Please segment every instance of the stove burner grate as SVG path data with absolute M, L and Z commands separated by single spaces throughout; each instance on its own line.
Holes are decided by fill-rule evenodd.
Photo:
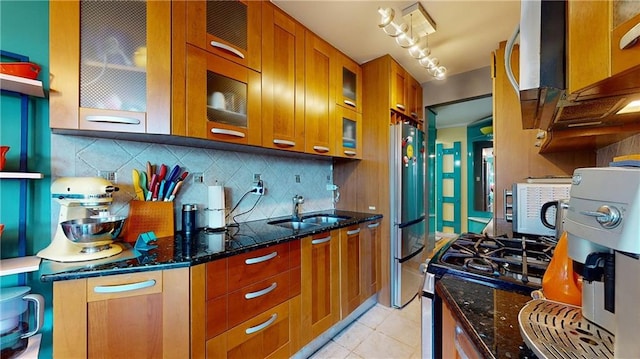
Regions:
M 465 233 L 455 240 L 441 256 L 438 262 L 448 268 L 478 275 L 519 282 L 527 286 L 539 287 L 541 285 L 542 277 L 551 259 L 555 243 L 551 241 L 530 239 L 525 237 L 516 239 L 497 237 L 493 238 L 471 233 Z

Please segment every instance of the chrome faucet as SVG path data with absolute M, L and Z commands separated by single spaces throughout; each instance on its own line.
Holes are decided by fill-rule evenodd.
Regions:
M 300 221 L 299 210 L 299 208 L 300 204 L 304 203 L 304 197 L 296 194 L 293 198 L 293 212 L 292 219 L 296 221 Z

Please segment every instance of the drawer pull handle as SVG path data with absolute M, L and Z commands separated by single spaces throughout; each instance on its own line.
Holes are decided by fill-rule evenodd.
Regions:
M 317 152 L 325 153 L 330 151 L 331 150 L 327 147 L 321 146 L 313 146 L 313 149 Z
M 238 50 L 232 47 L 222 43 L 214 41 L 211 41 L 211 46 L 219 48 L 230 52 L 242 59 L 246 58 L 245 57 L 243 53 L 242 53 Z
M 323 238 L 319 239 L 315 239 L 310 242 L 314 245 L 325 243 L 331 240 L 331 236 L 330 236 Z
M 117 293 L 129 291 L 137 290 L 154 286 L 156 284 L 156 280 L 152 279 L 146 281 L 135 283 L 120 285 L 102 286 L 98 286 L 94 287 L 94 293 Z
M 360 228 L 357 229 L 348 231 L 345 233 L 350 236 L 350 235 L 354 235 L 359 233 L 360 232 Z
M 264 262 L 276 257 L 279 253 L 276 251 L 269 254 L 259 257 L 249 258 L 245 260 L 245 264 L 249 265 Z
M 277 284 L 275 281 L 272 285 L 264 289 L 254 292 L 252 292 L 245 294 L 245 299 L 252 299 L 265 295 L 269 293 L 277 288 Z
M 216 128 L 212 128 L 211 131 L 214 134 L 219 134 L 228 135 L 236 137 L 244 138 L 245 136 L 245 134 L 241 132 L 237 131 L 224 129 Z
M 262 330 L 264 329 L 273 323 L 277 318 L 277 313 L 274 313 L 271 317 L 270 319 L 263 323 L 253 327 L 247 328 L 244 332 L 249 335 Z
M 122 124 L 140 125 L 140 120 L 132 118 L 117 116 L 90 115 L 85 117 L 86 121 L 93 122 L 117 123 Z
M 380 224 L 380 222 L 375 222 L 377 223 L 368 224 L 368 226 L 367 227 L 371 229 L 378 227 Z
M 345 155 L 350 156 L 355 156 L 357 153 L 355 151 L 345 150 L 344 153 Z
M 396 103 L 396 108 L 401 109 L 399 110 L 405 111 L 405 106 L 399 103 L 397 105 Z
M 295 142 L 286 140 L 275 139 L 274 138 L 273 143 L 277 145 L 281 145 L 286 146 L 293 147 L 297 144 Z
M 637 43 L 640 38 L 640 23 L 638 23 L 626 33 L 622 36 L 620 40 L 619 45 L 620 50 L 628 49 L 632 47 Z
M 411 117 L 415 119 L 419 118 L 418 117 L 418 114 L 415 112 L 411 112 Z
M 356 104 L 352 101 L 348 100 L 344 100 L 344 103 L 347 105 L 355 108 L 356 106 Z

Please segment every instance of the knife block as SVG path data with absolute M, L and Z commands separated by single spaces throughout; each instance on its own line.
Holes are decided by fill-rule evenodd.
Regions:
M 173 206 L 174 202 L 156 201 L 145 201 L 133 200 L 129 202 L 129 213 L 122 236 L 124 241 L 132 243 L 136 241 L 139 235 L 146 232 L 153 232 L 157 238 L 160 238 L 174 235 L 174 210 Z

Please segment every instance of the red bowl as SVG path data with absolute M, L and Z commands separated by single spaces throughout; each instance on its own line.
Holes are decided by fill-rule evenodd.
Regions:
M 32 79 L 36 79 L 41 69 L 39 65 L 34 63 L 28 62 L 0 62 L 0 73 Z

